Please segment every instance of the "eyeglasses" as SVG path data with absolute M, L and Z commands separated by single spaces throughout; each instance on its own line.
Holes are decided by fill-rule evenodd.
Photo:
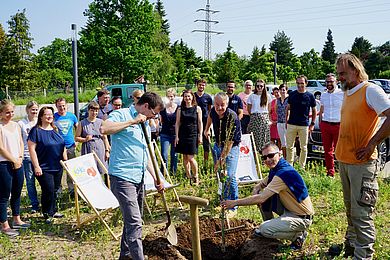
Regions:
M 265 85 L 256 85 L 256 87 L 261 88 L 265 87 L 263 86 Z
M 265 161 L 268 157 L 270 159 L 274 158 L 275 155 L 279 153 L 277 152 L 273 153 L 270 153 L 266 155 L 261 156 L 262 161 Z
M 123 105 L 121 104 L 111 104 L 116 107 L 121 107 Z
M 154 116 L 158 115 L 157 114 L 153 109 L 149 107 L 149 108 L 151 111 L 153 115 Z

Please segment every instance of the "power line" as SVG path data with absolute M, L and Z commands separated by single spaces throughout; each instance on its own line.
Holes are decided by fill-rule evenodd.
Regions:
M 219 11 L 210 9 L 210 5 L 209 0 L 207 0 L 206 8 L 204 9 L 202 8 L 197 10 L 197 12 L 201 11 L 205 12 L 205 19 L 198 19 L 193 22 L 204 22 L 205 26 L 205 30 L 200 30 L 196 29 L 191 32 L 200 32 L 205 33 L 204 56 L 205 61 L 206 60 L 210 60 L 211 52 L 211 34 L 223 34 L 223 32 L 213 31 L 211 29 L 211 24 L 215 24 L 219 23 L 219 21 L 213 20 L 211 20 L 210 15 L 219 12 Z

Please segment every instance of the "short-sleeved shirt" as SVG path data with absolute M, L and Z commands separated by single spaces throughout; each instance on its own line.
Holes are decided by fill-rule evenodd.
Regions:
M 24 158 L 30 158 L 30 156 L 27 143 L 27 138 L 29 133 L 33 126 L 35 126 L 36 122 L 37 121 L 33 121 L 31 124 L 30 121 L 27 119 L 29 118 L 25 118 L 17 122 L 19 124 L 21 128 L 22 136 L 24 144 Z
M 324 121 L 336 123 L 340 122 L 340 120 L 341 108 L 344 97 L 344 93 L 339 89 L 335 89 L 333 93 L 326 92 L 321 95 L 321 106 L 323 106 L 323 113 L 322 120 Z
M 210 112 L 210 116 L 212 120 L 214 133 L 216 138 L 216 143 L 220 145 L 220 146 L 224 146 L 225 140 L 226 142 L 227 129 L 229 129 L 229 124 L 234 125 L 235 129 L 232 133 L 233 137 L 232 139 L 228 138 L 233 141 L 233 146 L 238 145 L 241 141 L 241 125 L 237 115 L 234 111 L 228 108 L 227 108 L 222 119 L 220 119 L 214 107 L 213 107 Z
M 31 129 L 28 136 L 28 139 L 37 145 L 35 149 L 37 154 L 39 165 L 43 171 L 52 172 L 56 172 L 62 169 L 60 162 L 63 158 L 63 155 L 65 144 L 63 137 L 55 130 L 45 130 L 40 128 L 36 126 Z
M 239 109 L 243 109 L 243 104 L 241 98 L 235 94 L 233 94 L 232 97 L 229 97 L 229 101 L 228 108 L 229 108 L 235 112 L 238 116 L 238 111 Z
M 108 170 L 109 174 L 130 182 L 137 184 L 141 183 L 143 180 L 148 158 L 146 140 L 140 124 L 134 124 L 116 133 L 111 135 L 111 150 L 109 166 Z M 114 122 L 125 122 L 134 119 L 138 114 L 133 104 L 131 107 L 112 111 L 107 120 Z M 148 130 L 150 133 L 150 129 L 148 126 Z
M 65 112 L 67 113 L 63 116 L 59 115 L 57 111 L 54 115 L 54 120 L 60 134 L 63 138 L 64 139 L 66 148 L 69 148 L 75 145 L 74 133 L 73 132 L 73 127 L 75 127 L 78 122 L 77 118 L 74 114 L 70 112 Z
M 246 92 L 242 92 L 237 96 L 239 96 L 243 104 L 243 115 L 249 115 L 249 113 L 247 109 L 247 102 L 248 98 L 252 93 L 252 92 L 249 94 L 244 93 Z
M 199 93 L 195 92 L 196 101 L 198 106 L 201 108 L 202 112 L 202 118 L 203 122 L 208 119 L 207 118 L 209 113 L 208 107 L 212 105 L 212 99 L 210 95 L 204 92 L 202 96 L 198 96 L 198 94 Z
M 287 99 L 286 97 L 282 103 L 282 99 L 280 98 L 277 99 L 277 122 L 280 123 L 286 123 L 286 109 L 288 102 L 288 96 Z
M 314 107 L 316 107 L 316 101 L 313 94 L 307 91 L 303 93 L 300 93 L 296 90 L 291 92 L 288 99 L 288 103 L 290 106 L 290 112 L 288 122 L 288 124 L 300 126 L 308 126 L 309 124 L 309 117 L 310 109 Z
M 265 106 L 261 106 L 261 95 L 253 94 L 251 95 L 250 95 L 247 101 L 247 103 L 251 105 L 251 114 L 258 113 L 268 113 L 268 103 L 272 101 L 271 100 L 270 96 L 267 95 L 267 103 Z

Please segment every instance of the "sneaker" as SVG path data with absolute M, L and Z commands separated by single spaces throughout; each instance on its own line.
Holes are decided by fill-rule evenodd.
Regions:
M 6 229 L 0 230 L 2 231 L 0 232 L 12 238 L 18 236 L 19 236 L 19 232 L 17 230 L 10 228 Z
M 15 223 L 14 221 L 12 224 L 13 229 L 25 229 L 30 228 L 31 224 L 24 222 L 20 224 Z
M 305 241 L 308 234 L 306 230 L 304 231 L 303 231 L 302 235 L 298 237 L 291 243 L 290 248 L 293 250 L 300 250 L 302 247 Z
M 263 236 L 260 230 L 260 228 L 256 228 L 254 232 L 254 235 L 259 238 L 265 238 L 265 236 Z
M 50 225 L 51 224 L 55 221 L 54 220 L 53 218 L 46 218 L 45 221 L 45 223 Z
M 64 216 L 64 215 L 58 212 L 57 212 L 51 217 L 56 218 L 63 218 Z

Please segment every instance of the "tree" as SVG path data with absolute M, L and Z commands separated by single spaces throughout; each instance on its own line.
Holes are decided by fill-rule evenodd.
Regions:
M 170 31 L 169 30 L 170 26 L 167 19 L 165 19 L 166 15 L 166 13 L 163 4 L 161 0 L 157 0 L 157 1 L 155 4 L 155 9 L 158 14 L 160 19 L 161 19 L 161 28 L 163 33 L 169 36 Z
M 271 50 L 277 53 L 277 63 L 280 65 L 288 66 L 291 60 L 294 56 L 292 52 L 294 48 L 293 49 L 293 44 L 291 39 L 283 32 L 285 31 L 278 31 L 276 35 L 275 34 L 274 39 L 270 44 L 270 50 Z
M 5 44 L 3 50 L 2 59 L 4 59 L 3 70 L 4 76 L 3 83 L 8 85 L 11 90 L 22 90 L 32 88 L 29 75 L 29 70 L 32 69 L 32 64 L 31 60 L 33 56 L 30 50 L 33 47 L 32 42 L 33 39 L 30 34 L 29 29 L 29 22 L 26 16 L 25 9 L 21 12 L 19 12 L 12 16 L 8 22 L 9 28 Z
M 5 75 L 4 71 L 5 61 L 4 52 L 6 40 L 6 35 L 4 30 L 0 22 L 0 87 L 3 87 L 3 84 Z
M 316 53 L 314 49 L 312 49 L 308 52 L 304 52 L 300 58 L 300 59 L 302 66 L 300 73 L 305 75 L 310 79 L 320 79 L 325 78 L 325 73 L 322 69 L 323 65 L 323 61 L 322 59 L 317 52 Z
M 260 78 L 266 81 L 272 81 L 273 77 L 273 70 L 274 56 L 272 52 L 267 52 L 265 46 L 263 45 L 260 51 L 256 45 L 253 49 L 252 53 L 245 68 L 245 72 L 243 75 L 243 79 L 250 79 L 254 81 Z
M 70 39 L 65 40 L 57 38 L 52 41 L 50 45 L 40 48 L 34 60 L 37 62 L 39 69 L 44 70 L 51 68 L 55 68 L 63 71 L 67 71 L 72 74 L 73 63 L 72 65 L 72 48 Z
M 217 82 L 221 83 L 225 83 L 230 80 L 238 80 L 239 70 L 239 58 L 237 54 L 232 50 L 233 48 L 230 44 L 230 40 L 228 43 L 227 50 L 222 54 L 217 54 L 217 56 L 214 65 L 214 70 L 216 73 L 216 78 Z
M 89 6 L 84 15 L 88 17 L 87 23 L 85 28 L 81 30 L 80 49 L 85 54 L 85 66 L 91 71 L 95 71 L 97 75 L 102 76 L 111 77 L 113 81 L 126 82 L 132 82 L 134 78 L 142 74 L 148 75 L 156 58 L 153 51 L 155 42 L 154 37 L 158 28 L 158 22 L 152 5 L 147 1 L 139 0 L 127 1 L 111 0 L 113 1 L 99 0 L 94 0 Z
M 323 60 L 330 62 L 328 63 L 334 64 L 336 60 L 337 56 L 337 55 L 335 52 L 335 46 L 333 40 L 332 32 L 329 28 L 327 35 L 327 40 L 324 45 L 321 56 Z
M 352 45 L 351 50 L 350 52 L 359 58 L 363 63 L 367 60 L 370 53 L 371 53 L 372 45 L 367 39 L 364 39 L 364 37 L 356 37 L 353 44 Z

